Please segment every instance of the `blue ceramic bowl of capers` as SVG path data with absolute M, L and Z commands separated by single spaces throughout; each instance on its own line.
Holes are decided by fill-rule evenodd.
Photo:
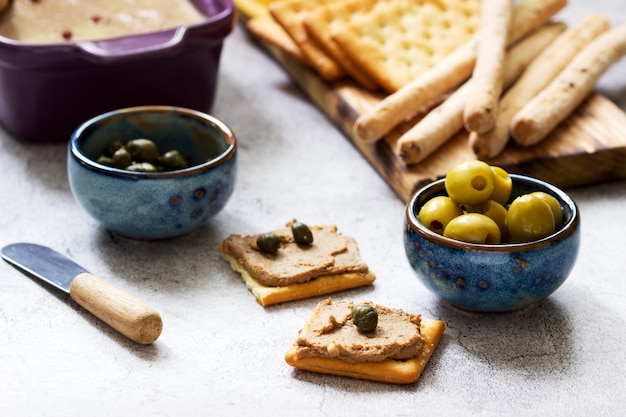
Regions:
M 234 191 L 237 167 L 236 160 L 237 142 L 234 133 L 225 123 L 212 116 L 198 111 L 178 107 L 162 106 L 142 106 L 108 112 L 87 121 L 77 128 L 71 136 L 68 151 L 68 177 L 71 190 L 75 198 L 87 213 L 109 230 L 127 237 L 146 240 L 171 238 L 187 234 L 201 227 L 222 210 Z M 173 151 L 183 156 L 186 164 L 151 172 L 116 166 L 103 162 L 106 151 L 115 142 L 125 144 L 138 139 L 149 139 L 158 150 L 160 160 Z
M 511 174 L 512 188 L 511 201 L 518 196 L 540 190 L 556 198 L 562 208 L 563 222 L 554 233 L 541 239 L 522 243 L 487 244 L 469 243 L 442 236 L 420 223 L 418 215 L 421 207 L 434 196 L 446 195 L 444 179 L 435 181 L 416 192 L 409 201 L 406 207 L 404 242 L 407 258 L 416 275 L 423 285 L 446 302 L 462 309 L 479 312 L 502 312 L 518 310 L 545 299 L 562 285 L 574 267 L 580 246 L 580 215 L 576 204 L 565 192 L 546 182 L 526 176 Z

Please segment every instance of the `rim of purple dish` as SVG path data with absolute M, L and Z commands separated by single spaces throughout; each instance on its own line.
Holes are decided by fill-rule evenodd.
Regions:
M 153 56 L 162 56 L 168 52 L 175 53 L 181 48 L 186 39 L 196 33 L 200 33 L 205 37 L 212 37 L 220 41 L 233 30 L 236 23 L 236 10 L 233 0 L 189 0 L 207 18 L 200 22 L 157 31 L 93 40 L 71 40 L 45 43 L 27 42 L 0 36 L 0 60 L 14 64 L 18 62 L 22 68 L 38 67 L 42 61 L 47 62 L 69 56 L 81 57 L 87 61 L 101 62 L 110 64 L 133 60 L 138 60 Z

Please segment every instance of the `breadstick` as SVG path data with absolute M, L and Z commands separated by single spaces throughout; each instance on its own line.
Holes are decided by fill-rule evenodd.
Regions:
M 626 53 L 626 22 L 600 35 L 586 46 L 554 80 L 514 116 L 511 122 L 511 134 L 518 143 L 526 145 L 536 144 L 544 138 L 580 104 L 592 91 L 598 80 L 611 65 L 623 57 Z
M 473 71 L 472 78 L 473 93 L 467 102 L 464 112 L 464 123 L 467 130 L 471 132 L 484 133 L 492 129 L 495 124 L 499 101 L 503 88 L 503 71 L 509 27 L 512 19 L 513 0 L 482 0 L 481 7 L 481 16 L 476 64 Z
M 0 13 L 4 11 L 10 4 L 12 0 L 0 0 Z
M 389 95 L 378 103 L 372 110 L 362 115 L 357 119 L 353 128 L 354 138 L 369 143 L 377 141 L 399 124 L 415 116 L 426 107 L 435 103 L 447 92 L 458 86 L 470 77 L 476 60 L 477 36 L 460 47 L 439 63 L 394 93 Z M 516 5 L 508 41 L 511 44 L 545 23 L 567 4 L 567 0 L 523 0 Z
M 426 158 L 463 128 L 463 114 L 465 106 L 474 91 L 471 78 L 452 94 L 439 106 L 430 112 L 412 128 L 399 138 L 396 149 L 399 156 L 407 165 L 418 163 Z M 538 29 L 510 48 L 507 53 L 503 71 L 503 83 L 505 87 L 511 84 L 520 75 L 533 59 L 561 33 L 565 30 L 566 26 L 561 23 L 549 23 Z
M 565 31 L 534 60 L 509 90 L 505 93 L 500 101 L 499 112 L 494 129 L 484 134 L 471 133 L 469 137 L 470 145 L 476 155 L 480 159 L 492 158 L 500 154 L 505 147 L 509 138 L 509 123 L 515 114 L 528 102 L 552 81 L 584 46 L 609 28 L 609 23 L 605 16 L 595 13 L 590 13 L 575 26 Z

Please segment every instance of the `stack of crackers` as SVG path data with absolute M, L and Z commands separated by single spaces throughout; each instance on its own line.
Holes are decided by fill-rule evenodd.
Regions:
M 380 90 L 390 93 L 396 91 L 466 42 L 475 34 L 479 24 L 480 0 L 275 0 L 267 3 L 267 11 L 254 10 L 255 16 L 247 22 L 248 29 L 258 37 L 297 57 L 317 71 L 322 78 L 331 82 L 349 78 L 367 90 Z
M 250 2 L 265 2 L 257 10 L 247 13 L 254 16 L 247 24 L 248 29 L 259 38 L 292 55 L 311 67 L 328 83 L 349 79 L 365 90 L 382 92 L 382 100 L 356 120 L 353 127 L 353 139 L 365 143 L 376 142 L 401 127 L 403 131 L 390 144 L 398 158 L 408 165 L 419 164 L 462 130 L 467 133 L 469 145 L 477 158 L 485 160 L 498 156 L 510 140 L 521 146 L 531 146 L 540 142 L 590 94 L 599 78 L 612 64 L 626 55 L 626 24 L 611 29 L 605 16 L 593 12 L 572 28 L 551 20 L 567 4 L 567 0 L 383 0 L 237 0 L 240 9 Z

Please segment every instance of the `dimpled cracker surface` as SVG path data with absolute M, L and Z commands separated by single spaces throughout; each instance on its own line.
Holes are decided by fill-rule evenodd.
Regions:
M 374 8 L 390 0 L 337 0 L 339 1 L 319 7 L 307 14 L 304 20 L 306 28 L 309 33 L 324 49 L 327 53 L 333 57 L 352 78 L 362 86 L 368 89 L 373 90 L 378 88 L 376 82 L 347 56 L 343 49 L 333 40 L 332 35 L 338 28 L 341 29 L 347 22 L 356 21 L 366 15 Z
M 351 59 L 365 71 L 384 89 L 391 94 L 434 65 L 457 48 L 469 41 L 478 29 L 480 14 L 480 0 L 397 0 L 374 10 L 365 18 L 347 24 L 333 33 L 333 38 Z

